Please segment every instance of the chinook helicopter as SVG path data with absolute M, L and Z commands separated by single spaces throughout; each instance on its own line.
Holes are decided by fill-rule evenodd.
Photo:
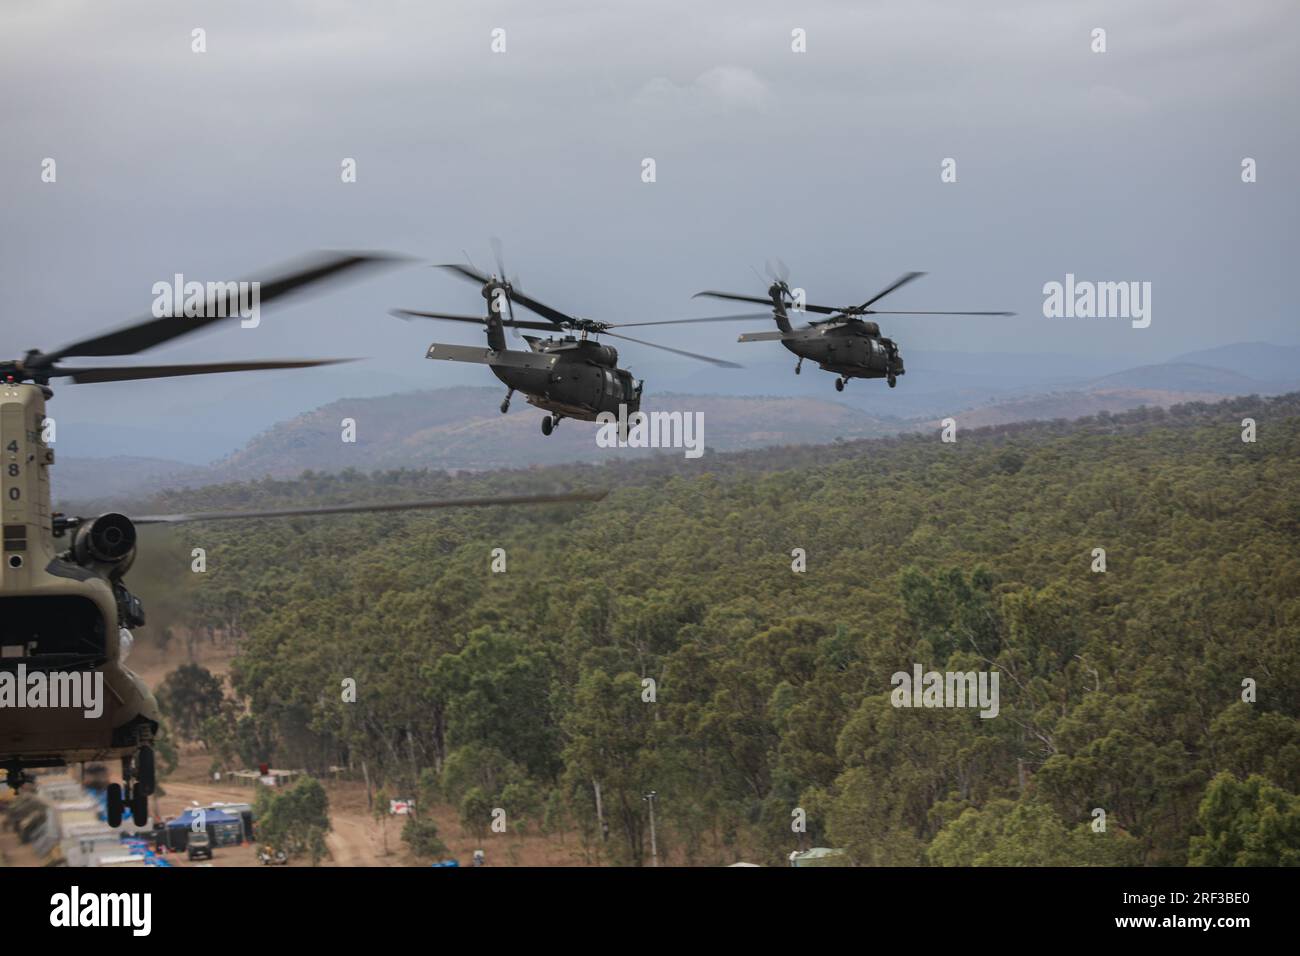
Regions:
M 202 316 L 151 318 L 50 352 L 28 351 L 23 358 L 0 363 L 0 445 L 3 449 L 3 559 L 0 563 L 0 765 L 14 791 L 30 780 L 27 770 L 120 757 L 123 783 L 108 785 L 107 822 L 116 828 L 128 809 L 137 826 L 148 822 L 148 799 L 157 784 L 153 743 L 161 723 L 157 701 L 143 681 L 125 666 L 133 630 L 146 622 L 142 602 L 128 590 L 123 578 L 135 557 L 138 525 L 309 515 L 585 501 L 601 498 L 604 492 L 544 494 L 494 498 L 440 499 L 258 511 L 154 515 L 132 518 L 116 512 L 86 517 L 64 515 L 51 510 L 50 471 L 56 457 L 44 434 L 45 402 L 52 397 L 50 379 L 68 379 L 75 384 L 150 379 L 238 371 L 311 367 L 345 360 L 287 360 L 176 365 L 89 367 L 63 364 L 68 357 L 132 355 L 203 328 L 219 318 L 237 315 L 230 290 L 210 290 Z M 259 285 L 262 303 L 392 259 L 373 255 L 333 255 Z M 25 693 L 34 682 L 45 686 L 47 698 L 57 682 L 66 690 L 84 680 L 102 682 L 97 715 L 82 707 L 26 706 L 4 696 Z
M 841 392 L 850 378 L 885 378 L 892 389 L 905 370 L 900 350 L 894 340 L 882 336 L 878 323 L 862 318 L 869 315 L 935 315 L 1012 316 L 1014 312 L 998 311 L 968 312 L 899 310 L 879 310 L 871 308 L 874 303 L 926 273 L 910 271 L 860 305 L 833 307 L 803 303 L 796 299 L 788 283 L 788 269 L 777 259 L 777 268 L 767 267 L 771 281 L 766 298 L 708 290 L 694 296 L 771 305 L 777 331 L 748 333 L 739 336 L 739 342 L 778 341 L 798 357 L 794 372 L 799 375 L 804 359 L 815 361 L 821 369 L 836 373 L 835 388 Z M 807 326 L 795 328 L 790 324 L 790 309 L 830 316 L 826 319 L 811 320 Z M 726 316 L 713 321 L 730 321 L 742 317 Z
M 630 371 L 618 367 L 618 350 L 588 337 L 602 334 L 728 368 L 740 368 L 736 363 L 638 339 L 609 330 L 633 327 L 720 320 L 716 318 L 624 323 L 610 323 L 571 316 L 522 293 L 515 281 L 507 280 L 499 242 L 493 241 L 498 273 L 486 276 L 472 265 L 446 264 L 436 266 L 479 285 L 487 305 L 485 317 L 414 310 L 392 310 L 392 314 L 403 319 L 422 318 L 468 322 L 485 325 L 488 348 L 433 343 L 425 356 L 430 359 L 486 364 L 508 389 L 499 411 L 505 415 L 516 390 L 525 394 L 527 403 L 551 413 L 541 420 L 542 433 L 549 436 L 564 417 L 594 422 L 601 413 L 618 415 L 620 406 L 625 406 L 627 420 L 639 410 L 644 382 L 634 379 Z M 530 350 L 508 349 L 504 328 L 563 333 L 557 338 L 522 335 Z M 513 304 L 518 304 L 541 317 L 544 321 L 514 318 Z

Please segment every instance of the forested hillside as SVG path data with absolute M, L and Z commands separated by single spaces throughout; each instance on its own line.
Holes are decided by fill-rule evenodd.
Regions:
M 598 842 L 593 783 L 600 785 L 612 860 L 641 863 L 649 851 L 645 791 L 655 790 L 659 848 L 681 862 L 779 861 L 799 846 L 844 846 L 858 864 L 1300 863 L 1300 394 L 969 431 L 944 444 L 937 434 L 682 459 L 678 456 L 459 477 L 420 472 L 318 476 L 180 491 L 150 503 L 155 512 L 608 486 L 606 500 L 588 505 L 194 525 L 175 532 L 180 546 L 206 548 L 207 572 L 196 576 L 194 622 L 239 635 L 233 702 L 203 727 L 208 748 L 226 765 L 353 766 L 388 791 L 449 801 L 484 829 L 500 807 L 513 827 L 562 829 Z M 933 670 L 999 672 L 1000 713 L 985 720 L 973 709 L 910 709 L 891 706 L 891 674 Z M 1258 441 L 1242 442 L 1244 417 L 1257 421 Z M 491 571 L 495 548 L 505 549 L 506 571 Z

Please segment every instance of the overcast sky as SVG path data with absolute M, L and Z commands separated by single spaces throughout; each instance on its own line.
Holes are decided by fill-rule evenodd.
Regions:
M 1297 183 L 1300 13 L 1292 0 L 1103 2 L 708 2 L 458 2 L 203 0 L 121 3 L 0 0 L 0 158 L 5 210 L 0 246 L 6 354 L 56 345 L 149 312 L 152 283 L 170 278 L 238 279 L 316 248 L 386 248 L 434 261 L 490 262 L 489 235 L 504 239 L 508 266 L 528 292 L 569 312 L 616 321 L 708 314 L 690 295 L 705 287 L 763 291 L 751 270 L 779 255 L 814 302 L 859 302 L 909 269 L 931 273 L 880 305 L 888 308 L 1017 310 L 1011 320 L 901 318 L 886 327 L 904 348 L 1132 355 L 1134 365 L 1232 341 L 1300 343 L 1292 278 L 1299 260 Z M 418 264 L 273 312 L 254 330 L 225 327 L 149 353 L 150 360 L 340 356 L 370 357 L 345 373 L 320 372 L 65 389 L 61 413 L 91 421 L 107 407 L 199 408 L 246 387 L 291 403 L 330 384 L 378 393 L 443 383 L 492 383 L 484 371 L 425 362 L 429 341 L 482 342 L 473 327 L 402 323 L 386 314 L 392 306 L 477 312 L 483 303 L 473 288 Z M 1043 285 L 1070 272 L 1082 279 L 1151 281 L 1153 323 L 1042 318 Z M 744 361 L 736 325 L 646 331 L 645 337 Z M 680 368 L 678 359 L 627 345 L 623 359 L 647 379 Z M 1242 158 L 1258 161 L 1258 183 L 1241 183 Z M 344 157 L 357 159 L 358 183 L 339 181 Z M 957 183 L 939 181 L 943 158 L 957 160 Z M 807 30 L 807 53 L 791 52 L 792 29 Z M 1093 28 L 1106 29 L 1107 53 L 1091 52 Z M 656 159 L 657 183 L 641 182 L 643 158 Z M 57 183 L 40 181 L 44 158 L 56 159 Z M 206 30 L 206 53 L 191 52 L 193 28 Z M 491 52 L 492 29 L 505 29 L 506 53 Z

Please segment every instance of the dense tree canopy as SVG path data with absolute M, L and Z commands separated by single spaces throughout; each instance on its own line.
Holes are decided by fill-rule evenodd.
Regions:
M 242 716 L 226 718 L 229 760 L 270 759 L 311 769 L 350 763 L 399 792 L 433 792 L 486 830 L 496 808 L 518 826 L 564 825 L 601 844 L 595 802 L 598 788 L 610 860 L 639 863 L 649 857 L 646 791 L 655 789 L 659 850 L 704 863 L 755 857 L 775 864 L 799 846 L 841 845 L 861 864 L 1151 864 L 1295 862 L 1295 804 L 1300 775 L 1300 401 L 1296 395 L 965 432 L 951 445 L 932 435 L 718 456 L 456 476 L 418 472 L 324 475 L 177 492 L 152 505 L 157 511 L 393 499 L 422 494 L 500 494 L 595 485 L 612 489 L 599 505 L 263 521 L 187 528 L 184 542 L 208 549 L 208 570 L 197 588 L 193 624 L 237 630 L 240 643 L 232 677 Z M 891 675 L 923 669 L 999 674 L 1000 712 L 893 707 Z M 1242 417 L 1258 420 L 1258 442 L 1241 441 Z M 508 572 L 491 572 L 491 548 L 506 549 Z M 806 553 L 806 572 L 791 570 L 795 548 Z

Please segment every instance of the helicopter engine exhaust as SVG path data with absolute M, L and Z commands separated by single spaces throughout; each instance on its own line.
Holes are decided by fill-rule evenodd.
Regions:
M 135 525 L 124 515 L 117 513 L 105 513 L 82 525 L 77 531 L 73 545 L 73 551 L 76 561 L 84 566 L 97 564 L 118 565 L 129 565 L 134 556 L 137 537 Z
M 610 367 L 617 367 L 619 358 L 618 352 L 613 346 L 609 346 L 602 343 L 594 343 L 591 348 L 593 360 L 600 364 Z

